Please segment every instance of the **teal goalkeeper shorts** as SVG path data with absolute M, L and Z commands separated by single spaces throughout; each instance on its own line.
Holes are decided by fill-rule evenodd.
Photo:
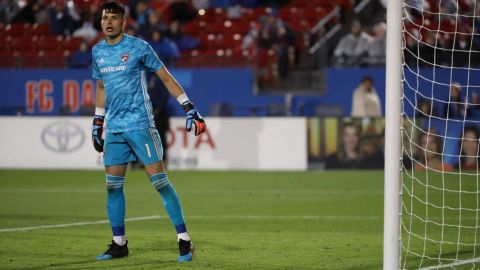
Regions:
M 122 165 L 130 161 L 135 161 L 138 157 L 143 164 L 146 165 L 152 164 L 162 160 L 163 150 L 160 137 L 158 131 L 154 128 L 143 129 L 114 133 L 106 133 L 104 145 L 104 166 Z

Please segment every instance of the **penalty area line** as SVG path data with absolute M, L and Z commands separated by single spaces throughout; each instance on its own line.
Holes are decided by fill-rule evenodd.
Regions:
M 382 217 L 372 216 L 314 216 L 280 216 L 240 215 L 214 215 L 210 216 L 206 215 L 194 215 L 192 216 L 187 216 L 186 219 L 240 219 L 263 220 L 277 220 L 281 219 L 288 220 L 340 220 L 342 219 L 347 220 L 379 220 L 383 219 Z M 82 226 L 104 224 L 108 224 L 110 220 L 100 220 L 96 221 L 88 221 L 72 223 L 61 224 L 45 225 L 14 228 L 0 228 L 0 233 L 9 232 L 26 231 L 46 229 L 59 228 Z M 155 216 L 150 216 L 127 218 L 124 220 L 127 222 L 143 221 L 147 220 L 164 219 L 169 217 L 165 215 L 153 215 Z

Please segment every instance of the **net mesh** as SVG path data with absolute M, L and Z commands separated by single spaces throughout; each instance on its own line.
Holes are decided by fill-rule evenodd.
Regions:
M 430 0 L 403 0 L 402 83 L 403 87 L 402 168 L 401 269 L 480 269 L 480 191 L 479 162 L 480 146 L 479 142 L 480 114 L 480 18 L 480 3 L 475 0 Z

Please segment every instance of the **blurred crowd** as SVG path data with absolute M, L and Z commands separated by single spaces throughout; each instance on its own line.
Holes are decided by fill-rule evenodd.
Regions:
M 480 56 L 478 52 L 480 48 L 479 28 L 480 24 L 480 6 L 476 0 L 453 0 L 431 1 L 405 0 L 407 13 L 403 25 L 405 46 L 404 55 L 406 63 L 410 65 L 427 66 L 440 65 L 451 66 L 449 65 L 457 66 L 476 65 L 480 64 Z
M 239 7 L 252 8 L 263 6 L 279 7 L 288 1 L 280 0 L 152 0 L 125 0 L 121 2 L 127 7 L 126 33 L 139 37 L 149 42 L 153 48 L 167 65 L 181 57 L 181 51 L 191 50 L 200 46 L 200 40 L 195 36 L 186 34 L 183 30 L 184 26 L 198 16 L 200 10 L 208 8 L 220 8 Z M 87 67 L 90 62 L 90 48 L 103 37 L 100 25 L 101 15 L 98 10 L 104 1 L 95 0 L 0 0 L 0 24 L 6 25 L 10 24 L 21 23 L 48 25 L 52 35 L 67 37 L 80 37 L 82 41 L 77 51 L 72 54 L 69 61 L 70 67 Z
M 186 27 L 192 26 L 191 22 L 212 9 L 221 9 L 226 19 L 236 20 L 235 24 L 241 26 L 243 19 L 247 24 L 243 34 L 234 38 L 234 42 L 238 42 L 238 47 L 215 54 L 234 54 L 240 51 L 245 56 L 252 47 L 273 51 L 268 55 L 274 55 L 277 62 L 276 74 L 281 78 L 286 77 L 290 66 L 298 64 L 299 54 L 305 44 L 305 34 L 311 34 L 314 26 L 326 15 L 325 10 L 313 3 L 321 3 L 340 7 L 340 18 L 335 22 L 344 25 L 345 34 L 337 38 L 329 51 L 330 65 L 345 67 L 380 66 L 385 64 L 386 35 L 385 10 L 385 1 L 372 1 L 378 8 L 374 18 L 354 14 L 353 8 L 361 2 L 357 0 L 313 1 L 279 0 L 122 0 L 127 8 L 126 32 L 149 41 L 165 63 L 170 64 L 181 57 L 183 52 L 188 52 L 200 48 L 212 48 L 211 43 L 205 46 L 205 42 L 216 43 L 210 37 L 203 39 L 202 29 L 195 25 L 196 29 L 185 31 Z M 480 13 L 480 5 L 475 5 L 475 0 L 451 0 L 433 1 L 405 0 L 406 13 L 403 24 L 405 47 L 405 61 L 409 64 L 416 64 L 420 66 L 452 63 L 463 65 L 469 59 L 477 63 L 477 52 L 480 48 L 480 18 L 472 15 Z M 78 37 L 83 41 L 76 52 L 71 54 L 69 63 L 71 67 L 85 67 L 90 63 L 89 54 L 90 47 L 102 38 L 99 8 L 103 0 L 0 0 L 0 24 L 4 25 L 17 23 L 44 24 L 49 25 L 51 34 L 66 37 Z M 271 7 L 263 14 L 253 12 L 248 18 L 245 9 L 254 10 L 259 7 Z M 281 9 L 294 2 L 300 5 L 304 13 L 294 13 L 295 6 Z M 318 32 L 324 35 L 331 25 L 327 24 Z M 225 45 L 229 42 L 225 36 Z

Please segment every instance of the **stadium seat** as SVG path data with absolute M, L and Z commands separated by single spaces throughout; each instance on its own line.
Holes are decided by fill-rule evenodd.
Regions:
M 10 36 L 0 36 L 0 52 L 6 52 L 12 49 L 13 51 L 13 38 Z
M 17 57 L 16 53 L 0 50 L 0 68 L 16 68 L 17 66 Z
M 41 50 L 50 51 L 61 50 L 63 45 L 63 37 L 61 36 L 44 36 L 39 40 L 39 44 L 38 49 Z
M 12 23 L 14 24 L 10 24 L 5 27 L 5 35 L 10 35 L 15 37 L 22 36 L 26 36 L 31 35 L 31 31 L 30 31 L 32 27 L 31 26 L 29 23 Z
M 12 47 L 12 49 L 18 51 L 23 51 L 36 50 L 38 45 L 38 37 L 36 36 L 20 36 L 15 38 L 11 41 Z
M 83 38 L 79 37 L 67 37 L 62 43 L 62 48 L 71 52 L 72 52 L 78 49 L 80 45 L 80 44 L 83 40 Z
M 19 61 L 19 65 L 23 68 L 39 68 L 42 66 L 41 62 L 41 58 L 38 51 L 34 50 L 29 51 L 19 52 L 18 51 Z
M 69 55 L 69 51 L 42 51 L 40 54 L 42 67 L 47 68 L 63 68 L 67 66 L 67 60 Z
M 34 24 L 31 30 L 31 34 L 33 35 L 40 36 L 40 37 L 50 35 L 50 26 L 47 24 Z

